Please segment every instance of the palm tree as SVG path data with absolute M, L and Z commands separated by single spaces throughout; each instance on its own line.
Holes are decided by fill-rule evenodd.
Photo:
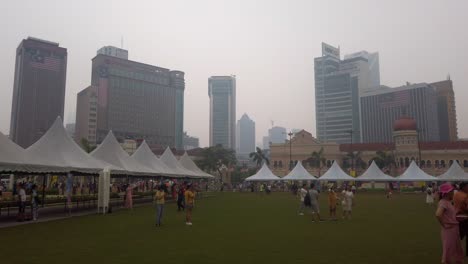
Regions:
M 232 149 L 226 149 L 219 145 L 209 147 L 202 150 L 201 155 L 201 159 L 196 162 L 196 163 L 202 170 L 210 172 L 216 171 L 221 176 L 221 169 L 223 165 L 229 167 L 236 165 L 237 161 L 235 153 Z
M 249 154 L 249 156 L 252 160 L 252 161 L 256 163 L 259 168 L 264 160 L 267 165 L 271 164 L 270 163 L 269 160 L 265 155 L 262 150 L 258 147 L 256 147 L 256 151 Z
M 343 167 L 346 168 L 351 168 L 351 164 L 349 164 L 350 159 L 354 164 L 354 168 L 358 168 L 365 169 L 367 165 L 365 161 L 363 160 L 361 156 L 362 152 L 361 151 L 358 151 L 354 152 L 348 152 L 345 157 Z
M 311 157 L 308 160 L 308 161 L 311 166 L 312 167 L 317 168 L 319 171 L 318 175 L 320 178 L 320 175 L 322 168 L 326 166 L 326 159 L 324 156 L 324 151 L 323 147 L 317 152 L 318 151 L 314 151 L 311 153 Z
M 395 159 L 393 154 L 383 151 L 378 151 L 377 150 L 376 155 L 372 160 L 375 161 L 376 165 L 381 169 L 387 168 L 390 171 L 392 167 L 395 167 L 396 165 Z
M 96 147 L 96 146 L 91 145 L 89 141 L 85 138 L 82 138 L 81 141 L 81 147 L 88 153 L 92 152 Z

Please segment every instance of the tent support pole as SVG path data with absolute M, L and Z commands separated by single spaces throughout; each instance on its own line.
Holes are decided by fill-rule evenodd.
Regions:
M 46 181 L 48 174 L 43 174 L 43 182 L 42 197 L 42 208 L 44 208 L 45 204 L 45 195 Z

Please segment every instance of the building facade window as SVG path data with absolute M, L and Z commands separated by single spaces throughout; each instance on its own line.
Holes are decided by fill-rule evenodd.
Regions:
M 441 160 L 441 163 L 440 164 L 442 168 L 445 168 L 446 166 L 445 160 Z

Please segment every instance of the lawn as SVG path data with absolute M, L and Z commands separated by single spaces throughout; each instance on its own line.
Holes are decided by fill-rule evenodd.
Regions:
M 105 216 L 93 215 L 62 220 L 0 229 L 0 263 L 186 263 L 373 263 L 440 263 L 441 248 L 439 227 L 434 216 L 434 208 L 426 205 L 422 194 L 394 195 L 392 200 L 386 200 L 383 194 L 357 194 L 353 220 L 347 221 L 312 223 L 310 215 L 300 216 L 296 215 L 297 199 L 289 193 L 274 193 L 268 196 L 249 193 L 218 193 L 213 197 L 197 200 L 192 227 L 185 226 L 183 213 L 177 213 L 175 204 L 167 204 L 164 227 L 154 228 L 154 210 L 152 206 L 139 207 L 131 211 L 121 210 Z M 321 210 L 326 214 L 326 198 L 324 194 L 321 198 Z

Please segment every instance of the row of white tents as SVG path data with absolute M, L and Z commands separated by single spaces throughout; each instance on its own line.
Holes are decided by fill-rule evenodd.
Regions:
M 186 153 L 178 161 L 168 147 L 160 158 L 153 153 L 145 141 L 139 147 L 135 153 L 131 156 L 124 151 L 112 132 L 108 134 L 102 143 L 92 152 L 88 154 L 69 136 L 63 126 L 61 118 L 57 119 L 47 132 L 35 143 L 25 150 L 14 143 L 0 132 L 0 173 L 23 174 L 39 174 L 68 173 L 88 175 L 96 175 L 105 170 L 116 176 L 160 176 L 178 178 L 190 178 L 194 179 L 213 178 L 213 176 L 206 173 L 199 169 Z
M 446 181 L 468 181 L 468 174 L 460 166 L 458 162 L 454 162 L 448 170 L 443 174 L 437 177 L 431 176 L 418 167 L 414 161 L 413 161 L 403 174 L 397 177 L 393 177 L 382 172 L 374 161 L 363 174 L 355 178 L 349 175 L 343 171 L 336 161 L 335 161 L 325 174 L 318 178 L 310 174 L 303 166 L 301 162 L 298 162 L 294 169 L 285 177 L 281 178 L 273 174 L 265 163 L 256 174 L 250 177 L 246 178 L 246 181 L 260 181 L 264 182 L 269 181 L 312 181 L 316 180 L 323 181 L 349 181 L 372 182 L 423 182 Z

